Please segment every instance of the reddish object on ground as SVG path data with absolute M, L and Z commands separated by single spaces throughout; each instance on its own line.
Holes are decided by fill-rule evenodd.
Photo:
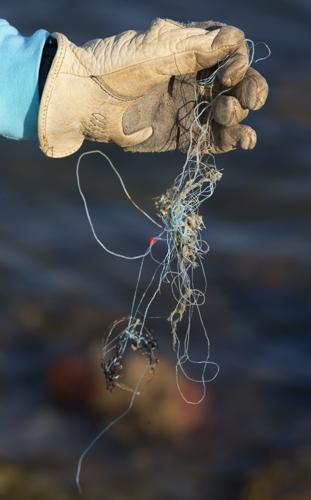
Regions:
M 77 355 L 69 355 L 58 359 L 48 367 L 45 378 L 45 383 L 52 397 L 62 406 L 68 408 L 83 408 L 88 406 L 88 401 L 94 385 L 93 374 L 91 368 L 88 363 L 88 361 Z

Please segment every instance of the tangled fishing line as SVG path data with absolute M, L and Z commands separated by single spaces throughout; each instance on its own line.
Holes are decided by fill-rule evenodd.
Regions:
M 135 290 L 129 315 L 114 322 L 104 340 L 102 355 L 102 367 L 106 380 L 107 388 L 111 390 L 116 386 L 131 392 L 130 403 L 125 411 L 99 433 L 82 454 L 79 461 L 76 477 L 77 485 L 80 491 L 80 475 L 82 462 L 97 440 L 114 424 L 129 412 L 140 389 L 146 372 L 154 369 L 157 362 L 157 342 L 148 326 L 148 316 L 152 305 L 164 286 L 169 286 L 174 304 L 168 319 L 172 336 L 173 349 L 176 353 L 176 381 L 180 394 L 187 403 L 200 404 L 206 395 L 206 384 L 215 379 L 219 371 L 219 365 L 210 359 L 210 342 L 200 309 L 205 304 L 206 281 L 203 260 L 210 247 L 202 235 L 205 227 L 200 211 L 202 205 L 212 195 L 223 174 L 217 169 L 214 157 L 207 146 L 213 144 L 213 139 L 211 123 L 213 110 L 212 105 L 215 98 L 214 85 L 218 71 L 228 62 L 229 57 L 224 60 L 211 72 L 198 76 L 194 85 L 195 105 L 193 112 L 193 121 L 189 129 L 190 142 L 185 161 L 179 174 L 170 188 L 155 200 L 157 220 L 148 214 L 131 198 L 119 173 L 107 155 L 98 150 L 82 153 L 78 160 L 76 172 L 79 191 L 83 201 L 87 217 L 94 237 L 105 251 L 119 258 L 141 261 Z M 90 214 L 86 198 L 82 190 L 79 173 L 81 160 L 87 155 L 96 153 L 102 155 L 116 174 L 129 201 L 145 216 L 159 228 L 159 233 L 150 239 L 147 249 L 141 255 L 129 256 L 114 252 L 103 243 L 96 233 Z M 128 387 L 122 379 L 125 355 L 130 349 L 146 357 L 146 368 L 134 388 Z M 191 336 L 191 325 L 195 312 L 199 320 L 206 345 L 204 356 L 200 359 L 193 359 L 189 352 Z M 202 390 L 199 400 L 189 401 L 180 388 L 180 374 L 193 383 L 201 384 Z M 142 293 L 139 288 L 147 256 L 156 263 L 154 273 Z M 249 65 L 265 58 L 254 60 L 255 43 L 248 39 L 249 55 Z M 155 257 L 154 244 L 161 245 L 163 258 Z M 194 366 L 200 370 L 199 376 L 194 376 L 187 371 L 189 366 Z M 203 286 L 200 290 L 196 285 L 198 272 L 203 278 Z M 225 94 L 231 89 L 220 91 Z

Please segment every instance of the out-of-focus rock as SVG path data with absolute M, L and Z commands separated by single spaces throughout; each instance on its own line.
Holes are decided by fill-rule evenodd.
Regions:
M 125 358 L 124 372 L 122 376 L 122 383 L 127 386 L 130 390 L 123 390 L 117 387 L 111 392 L 106 389 L 105 379 L 100 367 L 99 351 L 95 348 L 88 358 L 80 356 L 68 356 L 55 361 L 48 369 L 46 375 L 46 383 L 49 391 L 55 401 L 64 408 L 72 410 L 80 409 L 107 422 L 119 416 L 127 407 L 132 396 L 131 389 L 134 389 L 145 368 L 145 359 L 138 356 L 131 355 Z M 203 426 L 207 418 L 207 406 L 205 402 L 199 405 L 186 404 L 179 393 L 176 385 L 175 366 L 172 361 L 162 356 L 153 373 L 148 368 L 139 393 L 130 412 L 112 431 L 118 439 L 137 438 L 138 435 L 145 434 L 160 439 L 176 439 Z M 200 399 L 201 389 L 198 385 L 186 381 L 182 385 L 188 399 L 195 401 Z

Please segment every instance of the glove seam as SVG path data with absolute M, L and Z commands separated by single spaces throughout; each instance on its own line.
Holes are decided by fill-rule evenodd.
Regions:
M 122 102 L 129 102 L 133 101 L 133 102 L 141 97 L 141 96 L 137 97 L 129 96 L 120 94 L 112 89 L 109 85 L 105 82 L 100 81 L 100 77 L 92 75 L 89 78 L 106 93 L 111 97 Z

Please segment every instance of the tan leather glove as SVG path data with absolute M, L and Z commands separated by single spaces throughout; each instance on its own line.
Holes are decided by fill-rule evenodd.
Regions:
M 85 139 L 103 142 L 113 142 L 124 148 L 137 150 L 153 137 L 154 131 L 162 123 L 151 120 L 140 128 L 136 125 L 141 122 L 136 114 L 134 127 L 133 108 L 141 114 L 145 114 L 145 109 L 137 104 L 147 96 L 151 96 L 159 85 L 167 85 L 173 75 L 184 75 L 195 74 L 204 68 L 210 68 L 229 55 L 233 55 L 230 62 L 218 76 L 219 82 L 228 87 L 238 84 L 244 77 L 248 64 L 248 54 L 243 32 L 234 27 L 209 23 L 186 25 L 170 20 L 156 19 L 147 32 L 128 31 L 109 38 L 90 41 L 82 47 L 78 47 L 69 41 L 64 35 L 57 33 L 53 34 L 58 43 L 58 48 L 44 88 L 39 111 L 39 138 L 41 148 L 45 154 L 51 157 L 63 157 L 71 154 L 78 150 Z M 153 151 L 161 150 L 162 144 L 153 144 Z

